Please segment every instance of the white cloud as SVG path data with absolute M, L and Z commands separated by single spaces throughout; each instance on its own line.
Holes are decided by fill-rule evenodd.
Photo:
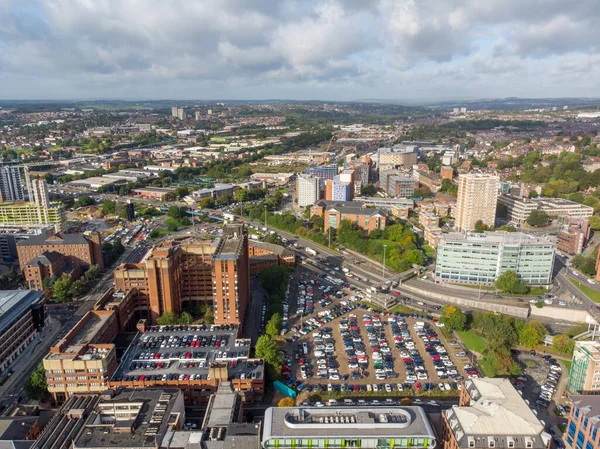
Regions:
M 559 0 L 373 0 L 201 0 L 0 0 L 0 98 L 98 97 L 102 96 L 197 97 L 208 91 L 213 98 L 251 98 L 255 95 L 316 98 L 349 99 L 370 97 L 403 98 L 426 94 L 432 96 L 458 92 L 473 96 L 490 94 L 492 85 L 498 96 L 535 94 L 558 95 L 600 95 L 591 75 L 600 70 L 600 36 L 596 30 L 600 15 L 600 1 L 580 0 L 576 3 Z

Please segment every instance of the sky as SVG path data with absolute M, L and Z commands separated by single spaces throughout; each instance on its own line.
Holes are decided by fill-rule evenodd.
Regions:
M 350 100 L 373 99 L 417 101 L 508 97 L 600 97 L 600 0 L 0 0 L 0 99 L 231 99 Z

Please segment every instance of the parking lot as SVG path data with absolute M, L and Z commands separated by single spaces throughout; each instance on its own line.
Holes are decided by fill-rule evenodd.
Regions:
M 461 348 L 449 344 L 432 321 L 399 314 L 378 314 L 359 307 L 361 296 L 353 293 L 334 300 L 332 304 L 323 310 L 315 312 L 310 318 L 303 318 L 303 325 L 287 334 L 286 357 L 290 368 L 288 384 L 296 386 L 301 394 L 321 391 L 354 393 L 383 391 L 389 393 L 410 390 L 414 393 L 436 388 L 438 392 L 455 390 L 459 388 L 457 383 L 466 376 L 465 365 L 473 376 L 477 374 L 475 370 L 464 363 L 468 361 L 455 355 Z
M 138 333 L 125 354 L 113 377 L 114 381 L 138 381 L 209 380 L 209 365 L 214 362 L 225 362 L 229 364 L 229 371 L 231 379 L 257 379 L 263 376 L 263 360 L 248 360 L 250 349 L 250 339 L 236 339 L 237 328 L 233 326 L 152 326 L 145 332 Z

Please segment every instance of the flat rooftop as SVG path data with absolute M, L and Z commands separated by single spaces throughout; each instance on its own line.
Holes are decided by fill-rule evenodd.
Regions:
M 241 379 L 262 378 L 264 374 L 264 367 L 261 360 L 249 360 L 250 348 L 250 340 L 235 338 L 239 330 L 235 326 L 207 326 L 203 331 L 201 326 L 151 326 L 147 332 L 138 332 L 124 355 L 111 380 L 115 381 L 126 380 L 131 377 L 154 376 L 156 380 L 167 380 L 169 376 L 193 376 L 198 380 L 207 379 L 210 365 L 215 362 L 228 363 L 229 379 Z M 196 340 L 201 345 L 193 348 L 189 345 Z
M 537 244 L 554 246 L 551 242 L 544 238 L 538 237 L 520 232 L 515 232 L 495 231 L 497 232 L 473 233 L 452 233 L 444 234 L 443 239 L 443 243 L 475 243 L 498 244 Z
M 366 408 L 332 407 L 322 408 L 272 407 L 266 410 L 263 427 L 263 442 L 271 438 L 318 437 L 339 438 L 366 437 L 399 437 L 404 436 L 421 437 L 435 439 L 435 435 L 422 407 L 378 407 Z
M 43 304 L 43 292 L 41 292 L 30 290 L 7 290 L 3 291 L 0 291 L 0 335 L 4 333 L 13 323 L 13 321 L 27 311 L 30 307 Z
M 242 239 L 235 237 L 222 237 L 222 242 L 218 246 L 217 251 L 214 256 L 215 260 L 235 260 L 240 252 L 242 243 Z

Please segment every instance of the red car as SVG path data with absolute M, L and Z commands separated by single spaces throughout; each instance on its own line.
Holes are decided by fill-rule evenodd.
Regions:
M 186 359 L 190 359 L 192 355 L 191 352 L 187 352 L 185 357 Z
M 407 364 L 412 364 L 413 362 L 414 361 L 410 358 L 403 358 L 403 362 Z
M 416 390 L 420 391 L 422 387 L 420 382 L 417 382 L 415 385 Z

